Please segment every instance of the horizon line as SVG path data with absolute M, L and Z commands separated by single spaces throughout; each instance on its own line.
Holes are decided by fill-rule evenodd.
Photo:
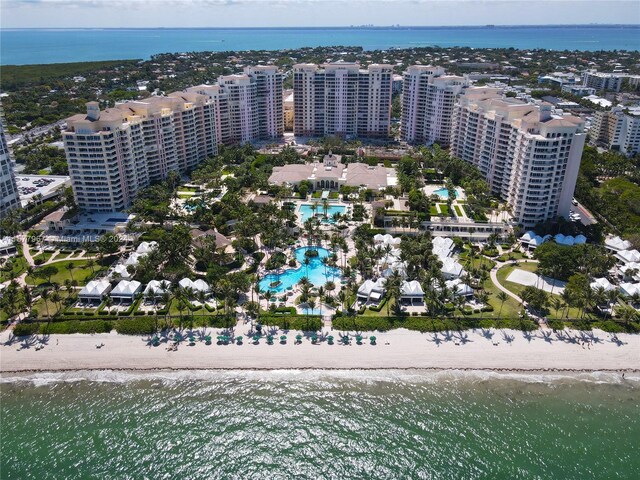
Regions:
M 572 24 L 566 23 L 564 24 L 481 24 L 459 25 L 403 25 L 399 24 L 381 25 L 368 24 L 352 25 L 338 25 L 308 26 L 304 25 L 294 26 L 214 26 L 201 27 L 179 26 L 164 26 L 142 27 L 132 26 L 120 27 L 5 27 L 0 30 L 83 30 L 156 30 L 160 29 L 173 30 L 196 30 L 219 29 L 232 30 L 261 29 L 298 29 L 302 28 L 311 29 L 379 29 L 384 28 L 391 29 L 414 28 L 424 29 L 433 28 L 437 29 L 456 28 L 476 28 L 480 29 L 489 28 L 525 28 L 552 27 L 556 28 L 565 27 L 640 27 L 640 23 L 580 23 Z

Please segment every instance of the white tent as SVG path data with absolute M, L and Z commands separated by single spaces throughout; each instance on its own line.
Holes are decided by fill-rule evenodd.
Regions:
M 620 292 L 624 295 L 630 297 L 631 297 L 636 294 L 640 294 L 640 283 L 622 283 L 620 286 Z
M 451 258 L 446 258 L 441 261 L 443 261 L 443 265 L 441 270 L 445 279 L 451 279 L 458 278 L 464 275 L 465 272 L 461 264 Z
M 616 254 L 616 257 L 624 263 L 626 264 L 631 263 L 636 263 L 640 262 L 640 252 L 637 250 L 624 250 L 626 251 L 621 251 Z
M 459 279 L 450 280 L 445 282 L 446 287 L 450 290 L 453 297 L 454 295 L 453 290 L 457 288 L 456 293 L 455 291 L 455 296 L 462 296 L 467 297 L 473 295 L 473 289 L 469 285 L 465 284 Z
M 147 254 L 156 248 L 157 248 L 158 244 L 157 242 L 153 241 L 150 242 L 142 241 L 136 250 L 136 253 L 144 255 L 145 254 Z
M 631 248 L 632 244 L 628 241 L 623 239 L 618 236 L 610 237 L 605 239 L 604 243 L 606 248 L 610 250 L 617 251 L 627 250 Z
M 379 278 L 377 281 L 367 280 L 358 288 L 357 297 L 362 300 L 363 298 L 365 301 L 370 300 L 379 301 L 385 293 L 385 286 L 386 280 L 383 278 Z
M 536 236 L 535 232 L 531 231 L 527 231 L 520 239 L 520 241 L 527 244 L 536 237 Z
M 602 288 L 607 292 L 612 290 L 615 289 L 615 286 L 609 282 L 609 280 L 603 277 L 601 278 L 597 278 L 592 282 L 591 282 L 590 286 L 592 290 L 596 290 L 600 288 Z
M 121 280 L 111 292 L 110 295 L 113 298 L 124 300 L 131 300 L 141 288 L 141 283 L 137 281 Z
M 122 264 L 119 264 L 114 267 L 112 271 L 109 275 L 110 279 L 116 276 L 116 274 L 120 276 L 123 279 L 128 279 L 132 278 L 128 271 L 126 266 Z
M 140 258 L 145 255 L 134 252 L 130 254 L 125 263 L 125 265 L 130 266 L 128 265 L 136 266 L 138 263 Z
M 87 285 L 83 287 L 79 293 L 79 298 L 83 301 L 102 300 L 103 296 L 107 294 L 111 290 L 111 286 L 108 280 L 104 279 L 99 280 L 93 280 L 87 283 Z
M 401 300 L 410 300 L 412 303 L 414 300 L 418 300 L 422 301 L 424 297 L 424 292 L 419 282 L 415 280 L 411 281 L 404 281 L 401 286 Z
M 152 280 L 147 285 L 144 291 L 145 297 L 153 296 L 158 297 L 169 291 L 171 286 L 170 282 L 163 280 L 162 281 Z
M 204 281 L 200 279 L 193 281 L 188 278 L 184 278 L 179 282 L 179 286 L 185 289 L 190 288 L 196 292 L 201 291 L 207 293 L 211 290 L 210 289 L 209 285 Z

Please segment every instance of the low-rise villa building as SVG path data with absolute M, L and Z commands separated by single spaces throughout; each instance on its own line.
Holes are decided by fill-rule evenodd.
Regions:
M 147 298 L 157 298 L 161 297 L 166 293 L 170 292 L 171 285 L 169 281 L 163 280 L 160 281 L 156 280 L 151 280 L 147 285 L 144 291 L 144 296 Z
M 132 302 L 136 295 L 141 289 L 142 285 L 139 281 L 131 280 L 121 280 L 111 292 L 110 294 L 111 298 L 115 301 L 124 302 Z
M 93 280 L 87 283 L 81 290 L 78 295 L 81 302 L 91 303 L 94 302 L 101 302 L 106 295 L 111 291 L 111 285 L 109 281 L 105 279 L 99 280 Z
M 357 300 L 365 303 L 370 302 L 378 304 L 384 295 L 386 290 L 385 287 L 386 279 L 380 277 L 377 281 L 370 280 L 366 280 L 358 289 L 357 294 Z
M 372 166 L 362 163 L 343 164 L 341 155 L 335 155 L 331 153 L 324 156 L 322 162 L 315 162 L 303 164 L 293 164 L 274 167 L 272 174 L 269 179 L 269 183 L 279 185 L 288 185 L 296 188 L 302 181 L 310 182 L 314 190 L 338 190 L 343 186 L 363 187 L 374 190 L 381 190 L 386 188 L 388 184 L 388 173 L 386 168 L 380 165 Z
M 411 281 L 404 281 L 401 286 L 401 296 L 400 298 L 401 302 L 405 302 L 411 304 L 418 303 L 420 304 L 424 302 L 424 292 L 420 284 L 416 279 Z

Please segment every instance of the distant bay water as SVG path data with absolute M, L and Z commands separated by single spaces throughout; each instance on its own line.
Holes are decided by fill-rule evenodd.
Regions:
M 362 47 L 366 50 L 428 46 L 461 46 L 481 48 L 505 48 L 597 51 L 595 50 L 640 50 L 640 26 L 594 26 L 453 27 L 333 28 L 156 29 L 0 29 L 0 65 L 11 65 L 58 63 L 118 59 L 147 59 L 154 54 L 175 52 L 206 51 L 277 50 L 292 48 L 341 45 Z
M 0 478 L 41 480 L 69 478 L 124 479 L 162 478 L 287 479 L 600 479 L 637 480 L 640 469 L 640 376 L 630 372 L 624 380 L 619 373 L 555 373 L 533 374 L 471 372 L 282 370 L 278 371 L 69 372 L 28 374 L 0 380 L 0 408 L 2 431 L 0 446 Z

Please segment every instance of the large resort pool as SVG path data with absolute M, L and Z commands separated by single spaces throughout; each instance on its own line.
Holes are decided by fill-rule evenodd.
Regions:
M 449 193 L 447 188 L 443 187 L 436 190 L 433 193 L 437 195 L 441 198 L 445 200 L 449 199 Z M 455 198 L 457 198 L 460 196 L 456 188 L 455 193 Z
M 327 218 L 321 218 L 321 221 L 325 223 L 334 223 L 333 216 L 336 213 L 344 214 L 346 211 L 346 207 L 342 205 L 328 205 L 326 210 L 326 214 Z M 301 222 L 303 223 L 308 219 L 314 216 L 314 211 L 311 204 L 302 204 L 299 208 L 300 218 L 301 216 Z M 322 203 L 316 203 L 315 217 L 325 217 L 325 210 Z
M 316 287 L 324 286 L 327 281 L 335 281 L 339 280 L 341 273 L 340 269 L 327 266 L 325 275 L 325 267 L 322 263 L 322 259 L 330 256 L 330 251 L 321 247 L 301 247 L 295 250 L 295 256 L 301 266 L 295 269 L 292 268 L 286 269 L 280 273 L 271 273 L 262 278 L 259 284 L 261 291 L 265 292 L 268 290 L 275 293 L 281 293 L 292 288 L 299 283 L 302 278 L 306 276 L 311 283 Z M 310 257 L 310 261 L 309 265 L 304 265 L 305 256 L 305 252 L 311 249 L 318 250 L 318 256 L 314 257 Z M 275 282 L 280 282 L 275 286 L 271 286 Z

